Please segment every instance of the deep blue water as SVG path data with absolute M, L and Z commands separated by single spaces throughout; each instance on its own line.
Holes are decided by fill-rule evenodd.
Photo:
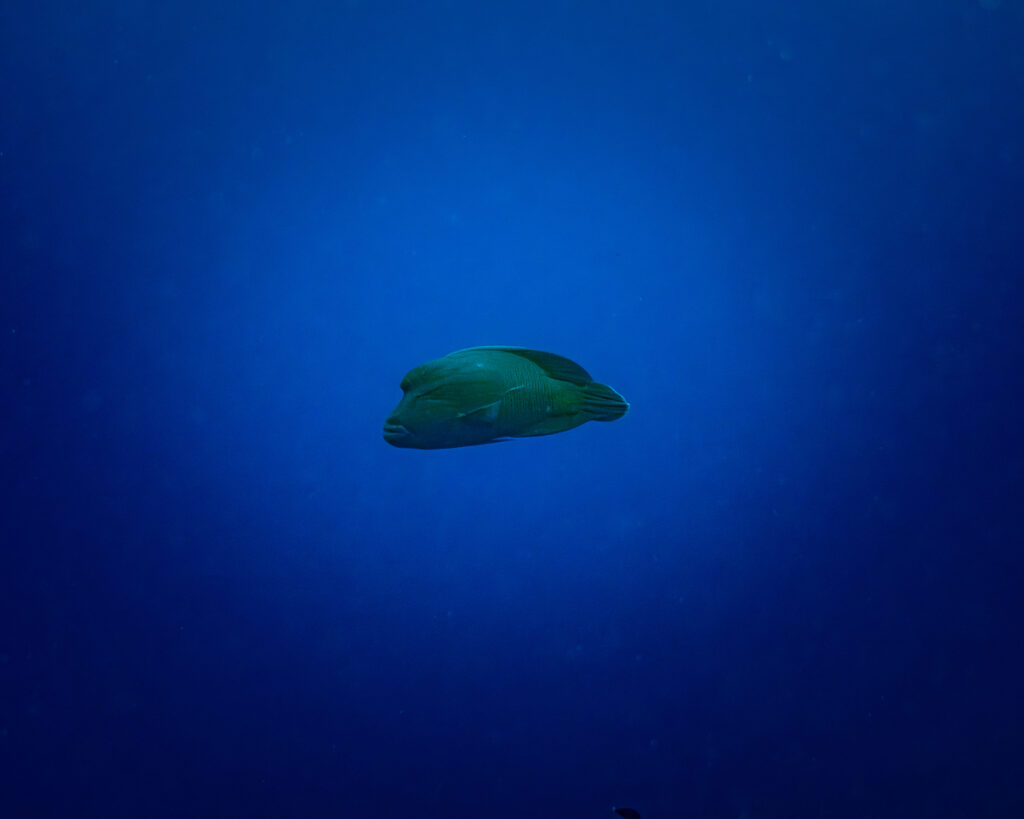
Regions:
M 14 817 L 367 817 L 587 819 L 630 804 L 647 819 L 1024 816 L 1023 550 L 1024 3 L 1019 0 L 698 0 L 689 3 L 271 2 L 12 1 L 0 7 L 0 498 L 0 815 Z M 571 357 L 632 402 L 624 420 L 499 445 L 427 452 L 389 448 L 379 433 L 408 368 L 456 349 L 483 344 L 525 345 Z

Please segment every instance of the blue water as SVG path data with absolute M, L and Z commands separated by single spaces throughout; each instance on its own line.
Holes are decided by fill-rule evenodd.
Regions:
M 1019 0 L 697 0 L 688 3 L 292 2 L 13 1 L 0 8 L 0 812 L 2 817 L 313 817 L 587 819 L 628 804 L 646 819 L 1001 817 L 1024 815 L 1021 602 L 1023 520 L 1024 4 Z M 407 369 L 462 347 L 521 345 L 569 356 L 632 403 L 625 419 L 540 438 L 443 451 L 395 450 L 380 435 Z

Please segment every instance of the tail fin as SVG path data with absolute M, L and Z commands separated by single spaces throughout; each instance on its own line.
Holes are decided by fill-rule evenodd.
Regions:
M 627 412 L 629 405 L 616 391 L 606 385 L 596 382 L 591 382 L 580 388 L 583 399 L 583 407 L 582 411 L 588 420 L 607 421 L 613 421 L 623 416 Z

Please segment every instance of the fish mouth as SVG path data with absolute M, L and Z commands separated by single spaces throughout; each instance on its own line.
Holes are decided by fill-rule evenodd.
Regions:
M 409 431 L 404 425 L 388 421 L 384 423 L 383 432 L 383 436 L 386 441 L 393 444 L 397 443 L 405 439 L 410 435 Z

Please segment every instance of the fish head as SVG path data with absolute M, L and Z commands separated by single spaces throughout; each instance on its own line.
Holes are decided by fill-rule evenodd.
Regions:
M 403 397 L 384 423 L 383 438 L 391 445 L 404 448 L 432 449 L 464 446 L 484 443 L 496 437 L 491 422 L 497 413 L 498 406 L 494 390 L 475 368 L 454 367 L 448 362 L 433 362 L 410 372 L 402 381 Z

